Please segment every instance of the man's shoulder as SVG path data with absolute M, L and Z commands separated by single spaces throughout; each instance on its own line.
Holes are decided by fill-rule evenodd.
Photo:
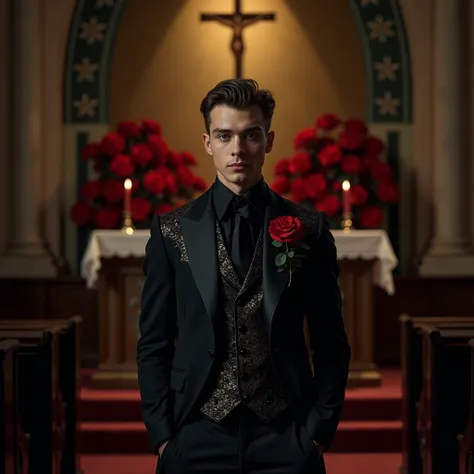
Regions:
M 291 207 L 298 218 L 306 229 L 319 235 L 319 233 L 325 221 L 325 214 L 322 212 L 315 209 L 299 203 L 295 203 L 285 198 L 281 197 L 287 206 Z
M 179 224 L 179 221 L 182 216 L 186 215 L 195 203 L 197 199 L 194 199 L 180 207 L 159 215 L 159 220 L 161 228 L 170 226 L 174 227 Z

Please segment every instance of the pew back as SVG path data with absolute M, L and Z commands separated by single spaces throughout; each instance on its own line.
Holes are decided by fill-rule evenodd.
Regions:
M 432 441 L 427 438 L 433 431 L 426 432 L 426 421 L 424 417 L 429 406 L 427 398 L 430 394 L 426 374 L 432 372 L 434 363 L 442 363 L 446 367 L 447 359 L 441 359 L 431 360 L 429 353 L 431 346 L 428 339 L 423 343 L 423 334 L 428 336 L 441 331 L 443 340 L 448 343 L 450 333 L 456 340 L 463 339 L 460 344 L 466 347 L 466 338 L 474 329 L 474 317 L 412 317 L 403 313 L 400 317 L 401 329 L 402 377 L 402 419 L 403 423 L 402 436 L 402 463 L 401 472 L 412 474 L 420 474 L 428 469 L 424 464 L 429 461 L 427 452 L 431 452 L 425 444 Z M 464 361 L 461 365 L 466 368 L 465 357 L 460 356 Z M 451 356 L 451 361 L 455 359 L 459 354 Z M 465 382 L 465 377 L 459 382 Z
M 27 452 L 24 448 L 26 440 L 23 436 L 20 424 L 18 401 L 18 356 L 19 340 L 8 340 L 0 341 L 0 474 L 26 474 L 27 463 L 25 462 L 25 458 Z
M 60 429 L 62 417 L 61 396 L 59 388 L 59 340 L 61 332 L 60 328 L 49 328 L 42 330 L 0 330 L 0 340 L 15 339 L 19 340 L 18 357 L 18 371 L 20 421 L 23 431 L 29 440 L 28 455 L 29 474 L 59 474 L 62 447 Z
M 64 435 L 64 445 L 63 456 L 61 460 L 61 474 L 74 474 L 80 470 L 79 451 L 79 418 L 80 362 L 79 329 L 83 319 L 80 315 L 75 315 L 70 318 L 64 319 L 6 319 L 0 320 L 0 331 L 4 330 L 40 330 L 52 327 L 58 328 L 61 332 L 59 352 L 59 384 L 61 392 L 65 418 Z

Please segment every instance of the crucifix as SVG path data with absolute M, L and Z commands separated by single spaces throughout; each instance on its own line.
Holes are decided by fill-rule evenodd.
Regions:
M 235 0 L 235 4 L 234 13 L 230 14 L 201 14 L 201 21 L 214 21 L 231 28 L 233 33 L 231 43 L 231 49 L 234 54 L 236 63 L 235 66 L 235 74 L 236 78 L 242 78 L 242 59 L 244 51 L 243 34 L 243 30 L 247 27 L 261 21 L 275 21 L 275 14 L 271 13 L 262 13 L 246 14 L 242 13 L 241 4 L 241 0 Z

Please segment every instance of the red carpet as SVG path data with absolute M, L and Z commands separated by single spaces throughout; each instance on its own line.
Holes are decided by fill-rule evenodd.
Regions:
M 352 453 L 344 456 L 334 454 L 328 455 L 328 465 L 332 472 L 339 472 L 339 462 L 345 463 L 343 473 L 348 474 L 355 472 L 367 474 L 384 472 L 388 474 L 390 468 L 394 473 L 395 465 L 399 465 L 399 454 L 389 454 L 358 456 L 353 453 L 399 453 L 401 449 L 401 428 L 400 413 L 401 399 L 400 370 L 382 370 L 383 382 L 381 387 L 348 390 L 341 423 L 335 438 L 331 453 Z M 141 417 L 138 391 L 130 390 L 92 390 L 84 387 L 81 392 L 81 451 L 85 454 L 148 454 L 150 449 Z M 137 474 L 150 471 L 153 458 L 132 456 L 124 458 L 122 466 L 118 456 L 97 458 L 86 456 L 83 462 L 104 463 L 118 463 L 121 470 L 114 469 L 109 472 L 132 472 Z M 126 471 L 126 462 L 133 463 L 133 469 Z M 376 458 L 378 470 L 374 471 L 371 466 Z M 85 470 L 89 474 L 94 471 Z
M 398 474 L 398 470 L 401 462 L 401 455 L 391 453 L 387 454 L 325 454 L 327 470 L 328 474 Z M 106 473 L 121 474 L 154 474 L 156 460 L 154 456 L 144 455 L 84 455 L 81 460 L 81 467 L 86 474 L 102 474 Z

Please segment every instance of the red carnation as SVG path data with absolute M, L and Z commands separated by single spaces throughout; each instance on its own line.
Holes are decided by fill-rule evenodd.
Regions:
M 317 140 L 316 133 L 316 128 L 308 128 L 301 131 L 295 136 L 294 141 L 294 149 L 297 150 L 302 148 L 306 149 L 311 147 L 315 145 Z
M 194 186 L 193 185 L 195 181 L 195 176 L 190 169 L 184 166 L 180 166 L 177 168 L 176 175 L 177 182 L 186 187 Z
M 379 161 L 377 157 L 374 155 L 366 155 L 361 158 L 361 162 L 362 168 L 366 168 L 370 169 L 374 163 L 376 163 Z
M 351 201 L 353 205 L 358 206 L 362 205 L 367 201 L 368 195 L 368 191 L 362 186 L 358 184 L 353 186 L 352 186 L 350 190 Z
M 192 154 L 188 152 L 184 152 L 182 153 L 181 154 L 181 163 L 185 165 L 195 166 L 197 163 L 196 157 Z
M 141 135 L 140 127 L 137 124 L 131 121 L 122 121 L 117 124 L 117 133 L 124 138 L 135 138 Z
M 143 143 L 132 145 L 130 155 L 132 159 L 133 163 L 134 163 L 142 167 L 144 167 L 148 165 L 153 157 L 153 155 L 149 148 Z
M 158 194 L 162 193 L 165 188 L 166 183 L 160 171 L 158 170 L 153 170 L 146 173 L 143 178 L 143 186 L 145 190 L 152 194 Z
M 335 195 L 331 194 L 327 195 L 320 200 L 316 202 L 315 207 L 317 210 L 327 213 L 328 217 L 332 217 L 336 216 L 339 211 L 341 204 L 340 199 Z
M 152 153 L 155 158 L 156 163 L 160 165 L 165 163 L 166 156 L 168 151 L 168 146 L 165 140 L 161 136 L 157 135 L 152 135 L 148 137 L 147 144 Z
M 174 194 L 178 191 L 178 186 L 177 181 L 175 176 L 167 167 L 163 166 L 160 167 L 156 169 L 161 173 L 165 183 L 165 187 L 169 192 L 169 193 L 173 195 Z
M 118 203 L 120 201 L 124 198 L 124 186 L 122 182 L 117 180 L 111 180 L 103 183 L 102 190 L 103 195 L 106 199 L 107 203 L 112 204 Z
M 322 115 L 316 120 L 316 128 L 324 130 L 329 131 L 335 128 L 341 123 L 341 120 L 337 115 L 330 113 Z
M 283 176 L 277 176 L 271 185 L 271 189 L 275 192 L 279 194 L 283 194 L 287 192 L 289 188 L 289 183 L 290 185 L 288 178 Z
M 179 167 L 179 166 L 183 164 L 182 159 L 182 154 L 179 153 L 174 151 L 168 151 L 166 155 L 166 161 L 170 166 L 171 168 L 175 169 Z
M 70 216 L 73 222 L 80 226 L 84 226 L 90 222 L 93 216 L 93 211 L 90 205 L 83 201 L 79 201 L 73 205 L 70 212 Z
M 102 229 L 113 229 L 117 227 L 120 220 L 121 211 L 119 208 L 108 206 L 98 210 L 95 215 L 94 218 L 97 228 Z
M 380 228 L 382 224 L 383 220 L 383 215 L 382 211 L 379 207 L 373 206 L 367 206 L 360 210 L 359 220 L 362 227 L 371 229 L 374 228 Z
M 328 144 L 321 149 L 318 154 L 318 158 L 322 166 L 326 167 L 333 165 L 337 163 L 341 160 L 342 153 L 340 147 L 336 144 Z
M 112 161 L 110 165 L 110 170 L 119 177 L 126 178 L 133 174 L 135 170 L 135 168 L 131 162 L 131 158 L 127 155 L 123 155 L 119 154 L 120 155 L 115 156 Z
M 99 197 L 101 192 L 101 182 L 97 180 L 86 181 L 81 187 L 80 192 L 81 197 L 86 200 L 93 200 Z
M 276 175 L 284 175 L 288 174 L 289 171 L 290 159 L 286 158 L 280 160 L 276 163 L 274 171 Z
M 159 123 L 154 120 L 150 119 L 146 119 L 142 121 L 141 128 L 142 132 L 149 135 L 160 135 L 161 133 L 161 127 Z
M 101 152 L 109 156 L 113 156 L 121 153 L 124 149 L 125 145 L 125 141 L 121 136 L 116 133 L 107 133 L 102 139 L 100 143 Z
M 158 205 L 154 212 L 156 214 L 164 214 L 172 211 L 173 210 L 173 206 L 172 206 L 168 203 L 165 203 Z
M 326 179 L 323 174 L 319 173 L 307 177 L 305 180 L 306 195 L 313 199 L 317 199 L 323 196 L 327 189 L 327 183 Z
M 297 153 L 292 157 L 290 162 L 289 169 L 290 173 L 295 174 L 302 174 L 311 170 L 312 165 L 311 164 L 311 156 L 306 152 L 302 151 Z
M 341 169 L 344 173 L 349 174 L 358 174 L 361 168 L 361 163 L 360 158 L 354 155 L 347 155 L 343 157 L 341 164 Z
M 304 201 L 309 196 L 307 196 L 305 180 L 304 178 L 298 178 L 293 181 L 292 181 L 290 185 L 290 189 L 292 197 L 292 200 L 297 203 Z
M 322 138 L 318 138 L 317 142 L 318 148 L 319 150 L 329 145 L 337 145 L 337 143 L 333 138 L 329 137 L 320 137 Z
M 133 198 L 131 202 L 131 207 L 132 219 L 138 222 L 146 220 L 148 216 L 151 211 L 151 205 L 148 199 L 137 197 L 139 198 Z
M 346 132 L 342 132 L 339 137 L 339 143 L 342 148 L 348 150 L 355 150 L 359 149 L 363 145 L 364 137 L 360 135 Z
M 363 120 L 357 119 L 349 119 L 344 123 L 344 127 L 345 131 L 348 135 L 355 136 L 365 136 L 367 133 L 367 127 Z
M 385 149 L 385 145 L 383 141 L 376 137 L 374 137 L 370 136 L 365 139 L 363 146 L 364 152 L 369 155 L 373 155 L 377 156 L 381 154 L 384 150 Z

